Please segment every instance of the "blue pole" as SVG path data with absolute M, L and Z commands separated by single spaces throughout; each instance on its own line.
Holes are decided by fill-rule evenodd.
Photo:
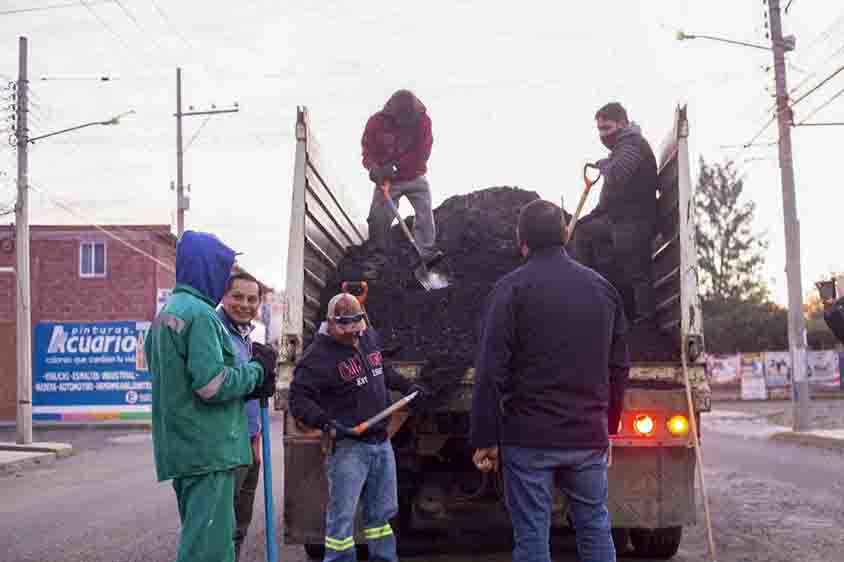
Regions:
M 265 525 L 267 562 L 277 562 L 277 552 L 274 528 L 274 516 L 272 482 L 272 469 L 271 454 L 270 431 L 270 423 L 268 409 L 268 398 L 260 398 L 262 445 L 264 490 L 265 510 Z

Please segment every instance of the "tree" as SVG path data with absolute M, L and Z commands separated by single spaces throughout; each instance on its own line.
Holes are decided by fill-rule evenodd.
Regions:
M 731 160 L 722 164 L 709 165 L 700 157 L 700 174 L 694 201 L 697 217 L 696 236 L 702 295 L 705 300 L 749 300 L 761 303 L 767 300 L 768 288 L 761 274 L 767 243 L 761 235 L 754 234 L 752 230 L 755 208 L 754 202 L 740 202 L 743 189 L 743 181 Z
M 704 332 L 707 350 L 711 353 L 725 353 L 786 350 L 788 346 L 787 310 L 772 302 L 734 298 L 706 300 L 703 305 Z

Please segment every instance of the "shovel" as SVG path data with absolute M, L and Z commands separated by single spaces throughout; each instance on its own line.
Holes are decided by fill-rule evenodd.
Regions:
M 419 391 L 415 391 L 400 399 L 385 409 L 368 419 L 360 423 L 351 430 L 357 435 L 361 435 L 368 431 L 370 427 L 378 423 L 404 407 L 417 397 Z M 328 456 L 334 453 L 336 447 L 337 435 L 332 429 L 330 432 L 323 431 L 321 444 L 323 453 Z
M 272 471 L 270 433 L 270 423 L 268 409 L 268 398 L 260 398 L 261 425 L 262 438 L 264 494 L 265 506 L 265 520 L 266 550 L 267 562 L 277 562 L 277 553 L 274 528 L 274 515 L 272 481 Z
M 413 272 L 415 277 L 422 287 L 427 291 L 434 289 L 441 289 L 447 287 L 449 283 L 446 277 L 442 274 L 430 271 L 424 260 L 420 249 L 413 235 L 408 228 L 400 214 L 398 209 L 390 194 L 390 180 L 385 180 L 381 187 L 383 194 L 388 205 L 398 221 L 404 234 L 415 250 L 419 258 L 419 263 L 415 267 Z
M 566 228 L 564 244 L 567 245 L 571 238 L 592 186 L 600 180 L 602 176 L 600 169 L 594 164 L 588 163 L 584 165 L 583 171 L 583 175 L 585 186 L 577 207 L 571 221 Z M 589 177 L 588 172 L 589 169 L 598 170 L 598 175 L 593 179 Z

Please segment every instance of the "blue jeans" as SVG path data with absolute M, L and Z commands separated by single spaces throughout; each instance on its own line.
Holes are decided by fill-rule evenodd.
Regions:
M 503 446 L 501 452 L 506 501 L 513 527 L 515 547 L 512 558 L 514 562 L 550 562 L 549 532 L 553 482 L 556 473 L 559 477 L 561 490 L 568 500 L 571 517 L 575 529 L 578 555 L 581 562 L 615 562 L 616 558 L 607 506 L 608 491 L 607 470 L 607 450 L 578 450 L 546 449 Z
M 396 543 L 389 520 L 398 513 L 397 486 L 395 456 L 389 439 L 377 445 L 353 440 L 342 440 L 337 443 L 335 452 L 325 460 L 329 494 L 326 515 L 325 562 L 356 562 L 356 552 L 354 540 L 355 519 L 359 499 L 361 503 L 362 520 L 369 549 L 369 560 L 376 562 L 397 562 Z

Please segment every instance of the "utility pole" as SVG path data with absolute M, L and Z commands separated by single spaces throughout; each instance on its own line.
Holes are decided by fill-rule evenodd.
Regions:
M 786 251 L 786 266 L 788 293 L 788 334 L 792 371 L 793 431 L 803 431 L 810 428 L 809 406 L 809 385 L 807 376 L 806 331 L 803 313 L 803 298 L 801 274 L 800 241 L 800 227 L 797 214 L 791 139 L 792 113 L 789 102 L 786 78 L 785 50 L 780 9 L 780 0 L 768 0 L 772 48 L 774 55 L 774 64 L 776 95 L 776 106 L 779 134 L 779 155 L 783 200 Z
M 16 238 L 17 318 L 16 332 L 17 348 L 17 393 L 16 440 L 18 444 L 27 445 L 32 444 L 32 384 L 31 361 L 30 254 L 29 210 L 28 159 L 29 132 L 28 127 L 28 43 L 26 37 L 19 37 L 19 74 L 16 92 L 16 105 L 17 173 Z
M 184 231 L 184 216 L 185 210 L 190 206 L 184 197 L 183 170 L 183 149 L 182 116 L 181 68 L 177 68 L 177 110 L 176 114 L 177 124 L 177 236 L 180 238 Z
M 211 110 L 203 111 L 193 111 L 192 106 L 190 112 L 182 112 L 182 78 L 181 67 L 177 69 L 176 82 L 176 111 L 175 115 L 177 122 L 177 179 L 176 183 L 177 201 L 177 236 L 180 238 L 184 231 L 185 221 L 185 213 L 189 208 L 189 197 L 184 196 L 184 179 L 183 175 L 184 159 L 183 134 L 183 117 L 202 115 L 211 115 L 225 113 L 234 113 L 240 111 L 236 103 L 233 108 L 225 109 L 217 109 L 213 105 Z

